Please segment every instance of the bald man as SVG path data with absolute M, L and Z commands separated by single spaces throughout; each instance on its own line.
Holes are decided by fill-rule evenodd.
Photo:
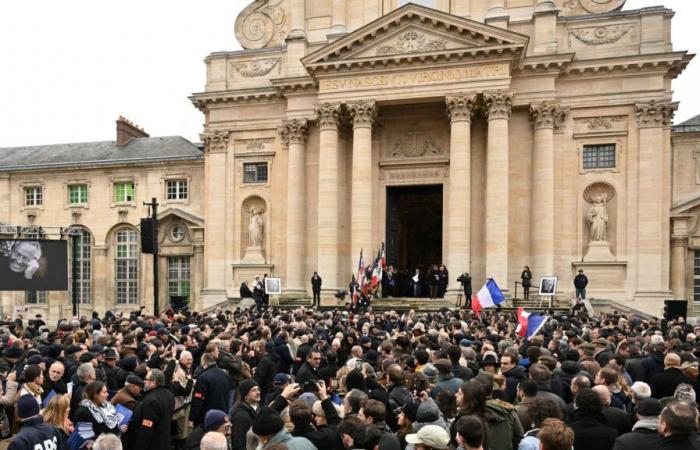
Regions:
M 609 425 L 615 428 L 618 432 L 618 436 L 631 431 L 631 423 L 630 418 L 625 411 L 610 406 L 611 402 L 611 394 L 608 388 L 603 385 L 597 385 L 592 388 L 595 393 L 599 396 L 603 405 L 602 413 Z

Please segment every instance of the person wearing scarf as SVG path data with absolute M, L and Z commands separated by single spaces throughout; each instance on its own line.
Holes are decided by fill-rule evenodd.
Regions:
M 80 429 L 91 428 L 94 434 L 89 440 L 93 440 L 105 433 L 117 434 L 126 431 L 126 426 L 119 427 L 119 419 L 117 416 L 115 408 L 108 400 L 108 392 L 105 383 L 101 381 L 93 381 L 86 386 L 84 391 L 83 398 L 80 402 L 76 412 L 74 421 L 76 429 Z
M 43 371 L 39 365 L 27 365 L 24 369 L 21 378 L 23 383 L 20 391 L 18 397 L 21 397 L 25 395 L 32 395 L 40 406 L 42 403 L 42 397 L 43 391 L 42 387 L 43 381 Z

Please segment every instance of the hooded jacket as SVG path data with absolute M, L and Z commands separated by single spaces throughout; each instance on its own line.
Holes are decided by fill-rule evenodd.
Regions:
M 525 368 L 517 364 L 514 368 L 504 373 L 506 377 L 506 390 L 507 398 L 511 403 L 515 401 L 517 394 L 517 387 L 520 382 L 527 377 L 526 373 Z
M 486 404 L 487 440 L 489 448 L 501 450 L 515 450 L 523 436 L 523 428 L 513 406 L 505 402 L 498 400 L 488 400 Z
M 318 450 L 308 439 L 301 437 L 294 437 L 284 428 L 276 434 L 263 446 L 263 450 L 275 445 L 282 445 L 289 450 Z
M 416 415 L 416 420 L 412 425 L 413 433 L 417 433 L 421 428 L 427 425 L 437 425 L 444 429 L 449 433 L 450 431 L 450 425 L 445 421 L 437 404 L 432 398 L 420 403 Z

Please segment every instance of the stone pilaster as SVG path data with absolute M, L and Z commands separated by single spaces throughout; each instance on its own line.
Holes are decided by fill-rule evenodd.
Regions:
M 317 268 L 323 280 L 323 290 L 329 292 L 335 292 L 341 285 L 339 276 L 340 214 L 339 195 L 340 197 L 339 178 L 340 157 L 338 129 L 341 106 L 337 104 L 320 104 L 316 109 L 320 131 L 319 140 L 319 170 L 317 246 L 318 257 Z
M 335 34 L 344 33 L 347 31 L 346 22 L 346 0 L 333 0 L 332 7 L 332 21 L 331 34 Z
M 677 107 L 677 103 L 653 101 L 636 105 L 636 115 L 638 120 L 639 164 L 639 194 L 637 242 L 638 252 L 637 269 L 638 281 L 637 286 L 638 294 L 662 298 L 669 293 L 670 282 L 668 278 L 669 256 L 669 235 L 670 211 L 664 201 L 664 195 L 670 194 L 665 183 L 670 184 L 670 180 L 666 180 L 665 173 L 670 171 L 671 157 L 663 150 L 671 143 L 665 142 L 667 136 L 666 129 L 670 126 Z
M 351 267 L 353 267 L 362 248 L 369 254 L 373 251 L 372 232 L 372 128 L 376 115 L 376 107 L 373 101 L 364 101 L 348 105 L 353 124 L 353 139 L 351 203 Z
M 688 236 L 673 236 L 671 240 L 671 289 L 674 299 L 686 299 L 686 289 L 685 284 L 687 273 L 687 269 L 686 265 L 688 250 L 689 239 Z
M 446 104 L 451 123 L 450 134 L 450 160 L 448 189 L 449 193 L 447 259 L 447 265 L 453 274 L 449 281 L 448 293 L 460 294 L 460 287 L 456 280 L 461 273 L 471 271 L 471 243 L 470 239 L 471 227 L 471 120 L 477 95 L 460 93 L 446 97 Z
M 208 230 L 225 230 L 226 225 L 225 209 L 221 204 L 226 202 L 226 192 L 221 196 L 221 187 L 226 185 L 226 157 L 229 141 L 229 132 L 224 130 L 207 130 L 200 137 L 205 146 L 205 201 L 204 208 L 205 218 Z M 224 232 L 210 232 L 205 234 L 205 253 L 207 257 L 205 261 L 204 287 L 201 298 L 202 309 L 226 300 L 225 285 L 226 271 L 231 269 L 226 267 Z
M 287 274 L 285 294 L 293 296 L 305 295 L 304 273 L 306 266 L 306 225 L 305 221 L 306 213 L 305 168 L 306 142 L 308 135 L 308 125 L 306 120 L 302 119 L 285 120 L 279 130 L 283 141 L 288 147 L 287 215 L 286 226 L 286 268 Z
M 562 110 L 559 105 L 546 102 L 530 106 L 531 117 L 534 128 L 534 142 L 532 168 L 531 227 L 531 239 L 532 269 L 536 276 L 554 276 L 554 206 L 554 133 L 555 123 Z
M 486 277 L 495 279 L 501 289 L 509 290 L 508 267 L 509 221 L 509 123 L 511 112 L 513 95 L 513 91 L 497 91 L 483 94 L 488 118 L 488 134 L 486 170 L 487 175 L 486 192 L 486 273 Z

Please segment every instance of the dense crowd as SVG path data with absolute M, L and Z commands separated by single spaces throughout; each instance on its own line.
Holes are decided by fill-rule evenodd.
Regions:
M 493 450 L 600 450 L 697 449 L 699 328 L 679 320 L 643 320 L 618 314 L 590 316 L 580 306 L 565 315 L 551 311 L 542 332 L 525 340 L 516 330 L 518 322 L 514 312 L 490 310 L 477 314 L 467 309 L 429 313 L 322 311 L 311 309 L 217 310 L 209 314 L 165 312 L 157 318 L 138 311 L 62 321 L 49 327 L 40 319 L 9 322 L 2 327 L 0 435 L 11 439 L 10 450 L 117 449 L 306 450 L 488 449 Z

